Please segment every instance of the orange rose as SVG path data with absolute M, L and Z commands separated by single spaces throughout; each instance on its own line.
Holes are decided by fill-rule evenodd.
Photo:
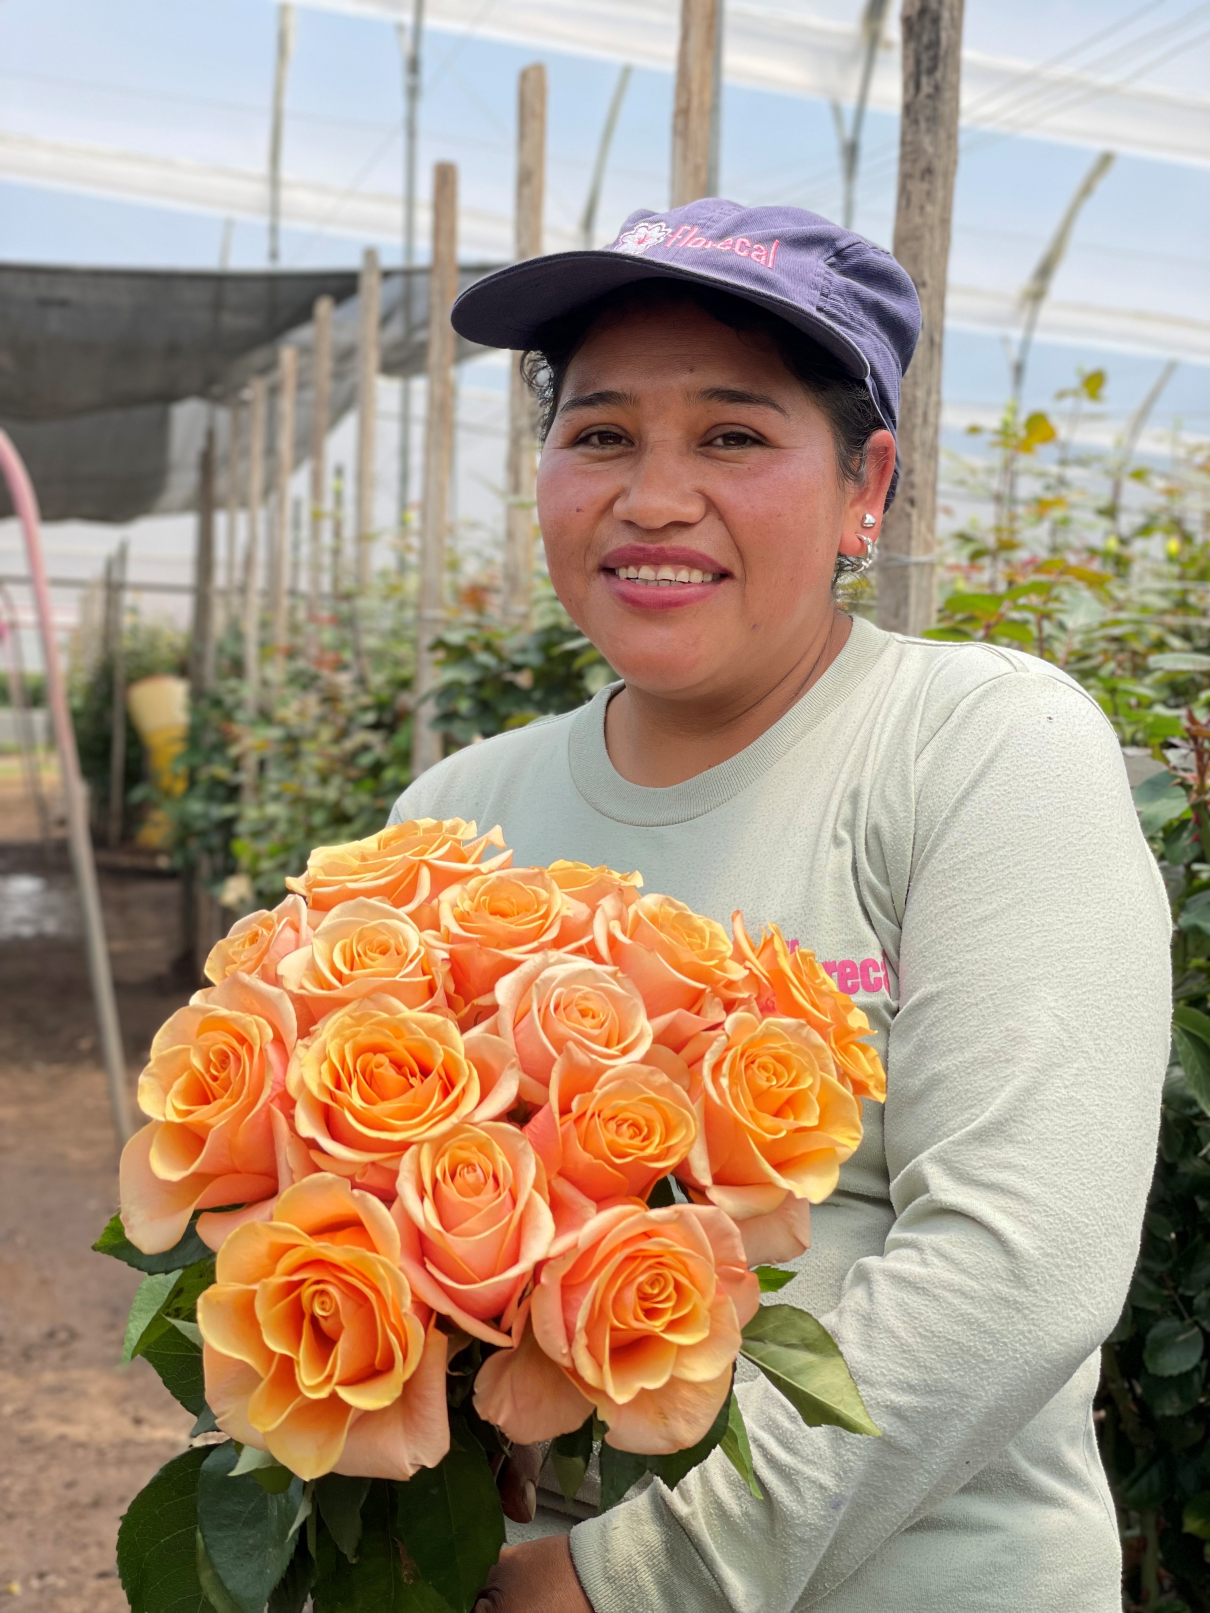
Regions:
M 294 999 L 302 1035 L 330 1011 L 370 994 L 390 996 L 410 1010 L 443 1011 L 448 1006 L 445 988 L 449 968 L 443 956 L 425 939 L 410 918 L 382 901 L 360 899 L 339 904 L 325 915 L 309 942 L 280 963 L 280 982 Z
M 777 925 L 770 925 L 763 934 L 759 951 L 755 950 L 743 926 L 742 913 L 736 912 L 732 921 L 737 955 L 760 983 L 759 1004 L 762 1011 L 804 1021 L 825 1040 L 835 1061 L 838 1076 L 856 1096 L 885 1102 L 886 1074 L 878 1054 L 867 1040 L 872 1034 L 868 1019 L 848 995 L 840 991 L 809 949 L 789 947 Z
M 781 1018 L 761 1020 L 754 1014 L 742 1010 L 731 1015 L 701 1061 L 695 1091 L 703 1123 L 699 1142 L 678 1174 L 739 1224 L 750 1262 L 791 1259 L 809 1247 L 809 1203 L 820 1203 L 836 1188 L 840 1165 L 858 1148 L 862 1134 L 860 1104 L 836 1076 L 832 1058 L 822 1038 L 800 1021 Z
M 480 871 L 505 866 L 512 859 L 509 850 L 483 864 L 479 859 L 488 845 L 504 848 L 499 826 L 476 839 L 476 824 L 458 819 L 442 820 L 422 819 L 391 826 L 362 840 L 311 850 L 305 875 L 285 880 L 288 888 L 303 895 L 312 911 L 325 912 L 345 901 L 361 897 L 382 900 L 410 914 L 420 930 L 431 928 L 436 924 L 436 899 L 449 885 L 464 878 L 477 864 Z
M 444 892 L 439 905 L 439 934 L 448 951 L 455 990 L 472 1011 L 477 1006 L 488 1014 L 494 1005 L 490 994 L 497 982 L 539 952 L 587 946 L 591 937 L 592 915 L 587 906 L 566 896 L 544 868 L 509 868 L 475 876 Z
M 557 1066 L 551 1080 L 549 1101 L 524 1129 L 553 1179 L 568 1181 L 589 1199 L 598 1202 L 624 1197 L 645 1198 L 659 1178 L 673 1170 L 687 1158 L 699 1131 L 696 1112 L 683 1086 L 661 1068 L 641 1063 L 601 1069 L 584 1062 Z
M 545 1104 L 552 1075 L 559 1058 L 578 1055 L 596 1070 L 642 1061 L 651 1043 L 652 1033 L 637 986 L 618 970 L 555 952 L 543 952 L 496 983 L 497 1014 L 484 1025 L 514 1049 L 521 1069 L 519 1096 L 534 1104 Z
M 273 986 L 279 985 L 278 967 L 285 957 L 308 943 L 311 934 L 305 902 L 298 895 L 289 895 L 273 911 L 261 910 L 248 915 L 235 923 L 226 937 L 211 948 L 203 972 L 216 986 L 232 974 L 239 973 L 260 979 Z
M 330 1014 L 309 1038 L 298 1044 L 287 1075 L 288 1094 L 295 1100 L 294 1129 L 308 1145 L 311 1161 L 322 1170 L 348 1176 L 382 1196 L 394 1198 L 400 1158 L 413 1144 L 437 1137 L 463 1120 L 493 1118 L 507 1111 L 516 1099 L 518 1072 L 510 1051 L 499 1039 L 478 1031 L 465 1038 L 446 1015 L 408 1011 L 394 998 L 371 995 Z
M 238 974 L 199 992 L 157 1032 L 138 1089 L 139 1106 L 152 1120 L 127 1143 L 121 1156 L 120 1187 L 123 1224 L 130 1240 L 145 1253 L 163 1252 L 179 1242 L 195 1209 L 253 1203 L 275 1195 L 279 1184 L 270 1109 L 281 1089 L 296 1036 L 295 1014 L 285 991 Z M 207 1214 L 199 1220 L 199 1234 L 210 1241 L 221 1238 L 229 1218 Z
M 618 1449 L 661 1455 L 689 1447 L 704 1437 L 729 1394 L 743 1328 L 759 1306 L 759 1281 L 747 1270 L 740 1236 L 730 1219 L 717 1209 L 682 1205 L 656 1210 L 626 1203 L 603 1211 L 582 1229 L 575 1247 L 543 1264 L 533 1295 L 530 1324 L 517 1348 L 494 1354 L 476 1376 L 475 1409 L 516 1441 L 530 1442 L 573 1430 L 593 1409 L 608 1426 L 607 1443 Z
M 580 862 L 559 859 L 549 864 L 548 871 L 554 881 L 565 894 L 595 910 L 609 897 L 617 897 L 624 909 L 638 899 L 638 892 L 643 883 L 642 876 L 637 872 L 621 874 L 603 865 L 593 866 Z
M 718 1027 L 736 1004 L 753 995 L 753 983 L 746 968 L 733 959 L 731 943 L 723 927 L 668 896 L 655 894 L 641 898 L 619 917 L 607 902 L 596 914 L 594 936 L 600 955 L 632 977 L 641 992 L 656 1041 L 680 1053 L 702 1032 Z
M 399 1263 L 399 1235 L 389 1213 L 374 1197 L 329 1174 L 318 1174 L 282 1193 L 270 1222 L 246 1225 L 232 1232 L 218 1252 L 215 1284 L 201 1294 L 196 1312 L 202 1336 L 206 1399 L 222 1429 L 243 1443 L 268 1452 L 306 1481 L 331 1473 L 406 1480 L 421 1468 L 438 1465 L 450 1448 L 445 1389 L 448 1340 L 430 1321 L 428 1308 L 415 1302 Z
M 503 1123 L 457 1126 L 436 1140 L 424 1142 L 404 1155 L 399 1172 L 399 1195 L 393 1212 L 401 1233 L 403 1267 L 414 1292 L 473 1336 L 507 1347 L 520 1299 L 536 1263 L 549 1252 L 556 1229 L 546 1196 L 545 1172 L 529 1143 L 516 1127 Z

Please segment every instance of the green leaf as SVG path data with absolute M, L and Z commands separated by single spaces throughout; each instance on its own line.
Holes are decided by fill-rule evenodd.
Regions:
M 207 1601 L 215 1613 L 243 1613 L 238 1604 L 227 1589 L 207 1553 L 201 1532 L 199 1528 L 195 1532 L 195 1554 L 198 1579 Z
M 1188 799 L 1184 789 L 1176 777 L 1168 771 L 1161 771 L 1150 775 L 1134 788 L 1132 792 L 1141 827 L 1148 838 L 1154 837 L 1169 823 L 1183 816 L 1188 810 Z
M 591 1414 L 578 1430 L 555 1437 L 550 1448 L 550 1459 L 565 1499 L 569 1501 L 574 1500 L 582 1485 L 592 1453 L 593 1445 L 593 1420 Z
M 172 1292 L 182 1272 L 178 1270 L 145 1276 L 134 1297 L 128 1317 L 121 1360 L 126 1364 L 137 1354 L 140 1342 L 158 1316 L 165 1301 Z
M 601 1512 L 606 1511 L 617 1505 L 648 1470 L 649 1458 L 633 1453 L 620 1451 L 603 1442 L 600 1449 Z
M 285 1493 L 271 1495 L 258 1483 L 256 1473 L 233 1474 L 240 1455 L 234 1443 L 229 1441 L 211 1448 L 198 1479 L 198 1522 L 206 1551 L 220 1578 L 243 1613 L 261 1613 L 272 1589 L 281 1578 L 293 1554 L 292 1525 L 303 1501 L 303 1480 L 294 1477 Z
M 762 1305 L 744 1329 L 741 1351 L 793 1405 L 809 1426 L 834 1425 L 859 1434 L 878 1435 L 880 1431 L 870 1418 L 838 1346 L 821 1324 L 806 1312 L 788 1305 Z
M 433 1586 L 456 1613 L 469 1613 L 506 1539 L 500 1497 L 483 1450 L 460 1419 L 452 1419 L 450 1452 L 436 1468 L 422 1469 L 410 1480 L 396 1486 L 396 1527 L 410 1557 L 424 1581 Z
M 730 1395 L 720 1408 L 710 1428 L 702 1439 L 692 1446 L 670 1454 L 645 1457 L 648 1467 L 672 1490 L 686 1475 L 707 1458 L 721 1442 L 728 1430 Z
M 757 1276 L 761 1292 L 778 1292 L 795 1279 L 796 1272 L 769 1265 L 759 1265 L 752 1268 Z
M 1204 1343 L 1203 1332 L 1196 1322 L 1177 1317 L 1165 1317 L 1155 1323 L 1147 1333 L 1143 1351 L 1144 1364 L 1149 1371 L 1159 1377 L 1175 1377 L 1192 1369 L 1202 1358 Z
M 1187 933 L 1198 933 L 1210 936 L 1210 889 L 1197 893 L 1186 901 L 1180 913 L 1177 921 L 1180 928 Z
M 356 1564 L 350 1563 L 325 1528 L 318 1532 L 316 1544 L 316 1576 L 312 1594 L 315 1613 L 451 1613 L 449 1605 L 431 1585 L 424 1584 L 415 1565 L 405 1558 L 391 1530 L 392 1489 L 398 1488 L 380 1480 L 373 1481 L 362 1509 L 362 1532 Z
M 1157 1506 L 1166 1498 L 1171 1486 L 1171 1472 L 1168 1460 L 1163 1452 L 1144 1456 L 1135 1468 L 1121 1481 L 1120 1490 L 1121 1500 L 1128 1506 L 1135 1509 L 1143 1509 Z
M 1182 1526 L 1184 1532 L 1206 1541 L 1210 1541 L 1210 1491 L 1201 1491 L 1191 1497 L 1183 1509 Z
M 198 1472 L 209 1451 L 204 1448 L 188 1450 L 162 1467 L 133 1500 L 123 1517 L 118 1531 L 117 1560 L 120 1579 L 132 1613 L 206 1613 L 207 1605 L 197 1574 L 196 1553 Z
M 321 1517 L 337 1546 L 351 1563 L 355 1562 L 362 1530 L 361 1511 L 371 1484 L 370 1479 L 329 1474 L 318 1480 L 315 1493 Z
M 763 1495 L 755 1476 L 749 1439 L 739 1403 L 733 1392 L 728 1403 L 728 1425 L 720 1444 L 721 1449 L 743 1479 L 752 1495 L 757 1499 L 763 1499 Z
M 1180 1005 L 1174 1010 L 1172 1029 L 1173 1043 L 1190 1091 L 1204 1113 L 1210 1114 L 1210 1017 L 1186 1005 Z
M 185 1336 L 174 1326 L 167 1326 L 151 1342 L 142 1342 L 140 1353 L 150 1363 L 173 1396 L 197 1418 L 206 1406 L 201 1346 Z
M 1201 1397 L 1205 1380 L 1205 1361 L 1200 1361 L 1190 1371 L 1174 1376 L 1161 1376 L 1145 1371 L 1140 1374 L 1139 1381 L 1143 1396 L 1155 1416 L 1177 1417 L 1191 1411 Z
M 1159 1310 L 1166 1302 L 1168 1297 L 1164 1289 L 1147 1273 L 1140 1269 L 1135 1272 L 1129 1293 L 1129 1301 L 1131 1305 L 1143 1310 Z
M 203 1260 L 213 1258 L 213 1252 L 203 1243 L 194 1230 L 196 1214 L 182 1238 L 172 1249 L 156 1254 L 146 1254 L 136 1248 L 126 1237 L 119 1214 L 115 1214 L 92 1247 L 94 1251 L 109 1255 L 147 1274 L 160 1274 L 181 1269 Z
M 1210 671 L 1210 655 L 1187 651 L 1185 652 L 1164 652 L 1151 655 L 1147 660 L 1148 669 L 1156 671 L 1182 673 Z
M 269 1452 L 246 1444 L 240 1453 L 237 1461 L 231 1471 L 231 1477 L 237 1477 L 265 1468 L 277 1468 L 289 1472 Z
M 270 1594 L 268 1602 L 268 1613 L 302 1613 L 306 1600 L 310 1593 L 315 1579 L 315 1564 L 304 1538 L 300 1535 L 296 1540 L 294 1553 L 281 1579 Z

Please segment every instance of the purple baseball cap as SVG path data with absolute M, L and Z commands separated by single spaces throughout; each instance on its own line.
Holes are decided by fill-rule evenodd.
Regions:
M 482 345 L 519 350 L 530 348 L 544 324 L 620 287 L 656 277 L 689 281 L 735 295 L 769 310 L 816 341 L 854 378 L 865 382 L 887 428 L 896 431 L 901 378 L 915 348 L 922 318 L 913 280 L 888 252 L 817 214 L 790 206 L 746 207 L 715 197 L 662 212 L 643 210 L 630 214 L 614 242 L 605 248 L 551 254 L 511 264 L 475 282 L 454 302 L 451 319 L 459 335 Z

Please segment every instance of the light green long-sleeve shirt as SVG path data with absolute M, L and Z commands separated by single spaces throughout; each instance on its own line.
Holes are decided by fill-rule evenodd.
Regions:
M 563 857 L 642 871 L 648 891 L 665 891 L 723 922 L 741 906 L 751 933 L 769 919 L 813 950 L 868 1014 L 889 1072 L 886 1107 L 865 1103 L 865 1137 L 832 1198 L 813 1214 L 813 1246 L 778 1301 L 802 1304 L 823 1320 L 842 1347 L 882 1438 L 809 1428 L 764 1379 L 740 1389 L 764 1501 L 756 1501 L 717 1452 L 671 1493 L 660 1484 L 572 1532 L 574 1564 L 597 1613 L 1119 1613 L 1120 1561 L 1115 1516 L 1096 1447 L 1091 1409 L 1100 1343 L 1115 1323 L 1129 1283 L 1152 1164 L 1169 1033 L 1168 904 L 1136 821 L 1112 729 L 1089 697 L 1057 669 L 1016 651 L 899 639 L 858 620 L 837 661 L 779 723 L 732 760 L 670 789 L 634 786 L 614 771 L 603 742 L 607 689 L 585 709 L 464 749 L 413 783 L 391 814 L 498 821 L 520 864 Z

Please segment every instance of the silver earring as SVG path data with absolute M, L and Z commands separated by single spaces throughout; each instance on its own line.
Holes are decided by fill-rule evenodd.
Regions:
M 861 523 L 862 528 L 868 530 L 873 529 L 877 524 L 876 517 L 872 514 L 868 512 L 862 516 Z
M 865 548 L 865 553 L 863 557 L 855 566 L 852 573 L 857 575 L 865 573 L 873 563 L 875 557 L 874 552 L 874 539 L 865 533 L 860 533 L 859 537 Z

